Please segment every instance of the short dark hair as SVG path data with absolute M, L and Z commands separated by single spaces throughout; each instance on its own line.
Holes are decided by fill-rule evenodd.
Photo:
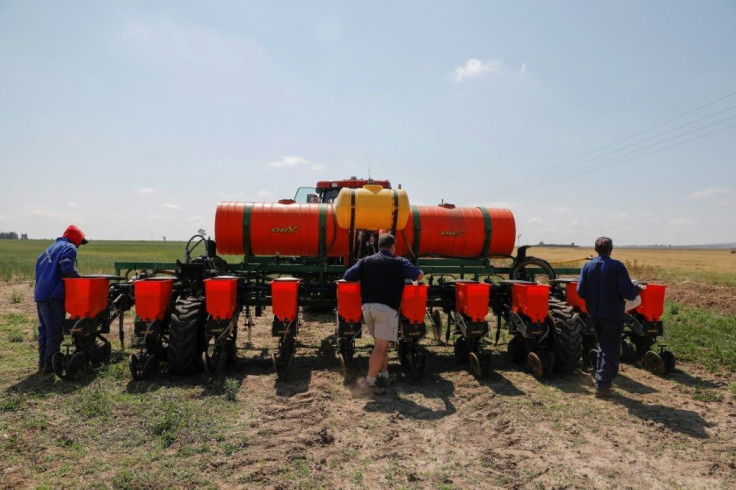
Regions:
M 608 256 L 611 254 L 613 247 L 612 239 L 607 237 L 602 236 L 596 239 L 595 244 L 595 250 L 599 255 L 603 255 Z
M 396 241 L 394 236 L 389 233 L 385 233 L 379 236 L 378 244 L 379 248 L 383 248 L 388 249 L 395 245 Z

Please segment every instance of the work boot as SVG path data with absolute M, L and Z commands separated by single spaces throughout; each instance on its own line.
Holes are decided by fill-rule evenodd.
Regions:
M 383 395 L 385 392 L 385 388 L 379 385 L 377 380 L 376 384 L 372 385 L 368 384 L 365 378 L 360 378 L 356 383 L 356 393 L 363 396 L 368 397 L 374 395 Z
M 610 398 L 612 394 L 610 388 L 596 388 L 595 397 L 603 399 Z

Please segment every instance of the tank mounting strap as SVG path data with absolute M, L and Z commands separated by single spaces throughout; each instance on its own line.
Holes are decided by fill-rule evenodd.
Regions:
M 413 221 L 414 234 L 414 238 L 412 246 L 412 254 L 414 257 L 418 257 L 420 249 L 420 235 L 421 227 L 420 218 L 420 214 L 418 206 L 411 206 Z
M 492 233 L 492 223 L 490 215 L 487 208 L 483 207 L 479 207 L 484 219 L 485 227 L 484 241 L 483 246 L 481 252 L 481 257 L 485 257 L 488 256 L 488 251 L 490 246 Z
M 243 250 L 244 256 L 251 256 L 252 254 L 250 238 L 250 234 L 251 216 L 253 207 L 253 203 L 244 203 L 243 222 Z
M 392 189 L 393 200 L 392 219 L 391 233 L 395 236 L 396 235 L 396 231 L 398 215 L 399 200 L 398 193 L 397 189 Z
M 354 253 L 355 226 L 355 215 L 356 193 L 355 189 L 350 189 L 350 201 L 351 207 L 349 235 L 349 263 L 352 264 Z
M 324 256 L 326 252 L 326 245 L 327 223 L 327 205 L 322 203 L 319 207 L 319 257 Z

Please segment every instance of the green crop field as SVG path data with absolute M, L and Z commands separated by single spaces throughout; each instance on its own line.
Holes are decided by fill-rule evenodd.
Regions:
M 186 242 L 118 241 L 93 241 L 88 244 L 80 247 L 77 256 L 77 268 L 81 274 L 95 274 L 99 273 L 114 274 L 114 262 L 174 262 L 178 259 L 184 260 Z M 0 240 L 0 280 L 7 282 L 33 279 L 35 272 L 35 263 L 37 258 L 52 242 L 48 240 Z M 204 247 L 200 244 L 194 250 L 193 255 L 200 255 L 204 253 Z M 225 256 L 225 260 L 239 260 L 238 258 Z

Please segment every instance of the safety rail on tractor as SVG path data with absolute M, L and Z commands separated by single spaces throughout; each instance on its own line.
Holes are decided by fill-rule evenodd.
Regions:
M 581 356 L 584 326 L 574 318 L 575 309 L 554 293 L 558 275 L 578 275 L 578 268 L 554 268 L 544 260 L 527 255 L 528 247 L 519 247 L 516 256 L 512 256 L 516 234 L 514 217 L 510 210 L 470 207 L 410 205 L 404 189 L 392 189 L 389 182 L 351 180 L 321 183 L 300 202 L 285 200 L 274 203 L 219 203 L 215 219 L 215 241 L 196 234 L 186 245 L 184 261 L 172 263 L 116 262 L 116 273 L 129 281 L 109 288 L 124 288 L 125 308 L 135 307 L 134 352 L 128 360 L 133 379 L 145 378 L 165 364 L 169 372 L 185 374 L 204 369 L 215 376 L 237 357 L 238 323 L 246 325 L 249 337 L 254 317 L 271 308 L 272 336 L 279 341 L 272 360 L 279 378 L 286 379 L 295 357 L 300 308 L 327 308 L 335 310 L 335 342 L 342 372 L 347 380 L 355 373 L 355 340 L 361 336 L 360 285 L 340 280 L 349 266 L 373 251 L 369 248 L 381 232 L 392 232 L 396 238 L 397 255 L 404 256 L 423 270 L 426 282 L 405 285 L 400 311 L 399 361 L 410 376 L 419 378 L 427 363 L 426 349 L 421 344 L 430 326 L 435 340 L 440 340 L 444 322 L 446 343 L 452 339 L 456 359 L 469 364 L 472 374 L 483 377 L 491 372 L 490 315 L 496 316 L 496 344 L 503 324 L 512 336 L 507 348 L 514 361 L 526 361 L 533 375 L 542 377 L 554 370 L 572 372 Z M 239 255 L 244 258 L 237 264 L 225 262 L 219 255 Z M 549 284 L 540 284 L 534 280 L 544 276 Z

